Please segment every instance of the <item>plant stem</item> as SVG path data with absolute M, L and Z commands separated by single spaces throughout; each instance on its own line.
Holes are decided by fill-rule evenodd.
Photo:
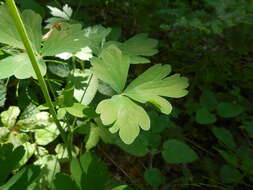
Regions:
M 67 147 L 68 153 L 70 160 L 72 159 L 71 149 L 71 145 L 68 142 L 66 133 L 62 127 L 58 119 L 57 120 L 57 115 L 50 96 L 49 93 L 47 86 L 43 77 L 40 71 L 35 54 L 32 48 L 32 46 L 27 34 L 25 27 L 22 21 L 21 17 L 17 8 L 14 0 L 6 0 L 6 2 L 7 6 L 15 24 L 21 38 L 26 50 L 33 68 L 35 72 L 37 77 L 46 102 L 49 107 L 50 113 L 51 113 L 57 127 L 60 132 L 62 138 Z

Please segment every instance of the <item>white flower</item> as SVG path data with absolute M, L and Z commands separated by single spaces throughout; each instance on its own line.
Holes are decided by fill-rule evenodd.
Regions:
M 73 56 L 74 56 L 82 60 L 89 60 L 93 57 L 92 54 L 92 50 L 87 46 L 88 47 L 80 48 L 82 49 L 78 52 L 74 54 L 68 52 L 64 52 L 56 55 L 56 57 L 58 57 L 62 59 L 66 60 Z
M 63 11 L 57 8 L 49 6 L 47 6 L 50 10 L 50 14 L 56 17 L 59 17 L 67 20 L 71 20 L 70 19 L 72 15 L 73 11 L 67 4 L 63 6 Z

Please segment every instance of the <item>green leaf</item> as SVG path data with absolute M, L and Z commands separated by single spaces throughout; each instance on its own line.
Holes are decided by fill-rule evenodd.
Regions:
M 3 80 L 0 80 L 0 108 L 3 107 L 4 107 L 6 99 L 7 91 L 6 85 L 5 85 Z
M 162 132 L 168 127 L 169 127 L 169 123 L 171 122 L 169 118 L 169 116 L 165 115 L 160 115 L 156 112 L 155 111 L 151 111 L 150 113 L 149 111 L 149 114 L 151 122 L 151 132 L 155 134 L 158 134 Z
M 112 45 L 104 49 L 103 50 L 99 58 L 93 58 L 91 61 L 93 68 L 94 73 L 96 77 L 109 84 L 116 92 L 121 93 L 126 83 L 129 67 L 130 65 L 128 56 L 125 56 L 116 46 Z
M 8 139 L 9 133 L 10 135 L 10 130 L 6 127 L 0 127 L 0 143 L 5 143 Z
M 99 80 L 99 84 L 98 89 L 99 93 L 103 94 L 103 95 L 111 97 L 112 96 L 116 94 L 116 93 L 111 87 L 111 86 L 101 80 Z
M 253 121 L 251 121 L 251 122 L 243 124 L 243 125 L 239 127 L 243 129 L 248 133 L 248 134 L 250 138 L 253 138 Z
M 88 157 L 88 163 L 85 159 L 87 158 L 86 156 L 82 156 L 80 159 L 81 164 L 83 169 L 84 169 L 85 173 L 83 173 L 81 180 L 81 189 L 90 190 L 103 190 L 105 189 L 105 185 L 109 178 L 108 170 L 107 169 L 105 164 L 103 163 L 96 157 L 90 153 L 85 153 L 86 155 L 88 154 L 92 155 Z
M 221 117 L 228 118 L 235 117 L 239 115 L 244 111 L 243 107 L 240 106 L 240 105 L 229 103 L 220 103 L 219 105 L 218 103 L 217 109 L 216 107 L 218 113 Z
M 100 139 L 102 139 L 104 143 L 112 143 L 113 141 L 111 135 L 112 134 L 107 131 L 109 130 L 107 130 L 101 126 L 98 126 L 93 123 L 90 123 L 90 131 L 86 142 L 85 145 L 86 150 L 89 151 L 97 145 Z
M 197 123 L 205 125 L 206 124 L 212 124 L 216 122 L 216 116 L 208 111 L 208 108 L 207 110 L 204 106 L 203 108 L 198 109 L 196 113 L 196 117 L 195 119 Z
M 126 152 L 137 157 L 142 157 L 146 155 L 149 151 L 148 147 L 149 143 L 147 137 L 143 135 L 142 134 L 138 136 L 132 144 L 126 144 L 122 142 L 119 138 L 115 138 L 114 143 L 116 145 Z
M 42 184 L 49 189 L 54 189 L 53 186 L 53 181 L 52 181 L 55 177 L 55 176 L 59 171 L 60 173 L 60 165 L 58 160 L 56 156 L 54 155 L 46 155 L 44 156 L 39 158 L 34 164 L 40 166 L 42 173 L 40 179 L 40 183 Z
M 223 165 L 223 166 L 220 170 L 220 176 L 223 182 L 226 183 L 236 183 L 240 182 L 241 178 L 242 178 L 242 174 L 235 168 L 229 165 Z
M 208 89 L 204 89 L 201 95 L 200 100 L 200 105 L 201 105 L 210 111 L 214 110 L 216 107 L 218 103 L 217 99 L 216 99 L 215 95 L 212 91 Z
M 112 133 L 115 133 L 119 131 L 119 135 L 123 142 L 127 144 L 131 144 L 139 134 L 141 128 L 144 130 L 149 130 L 150 126 L 150 120 L 148 115 L 143 108 L 139 106 L 132 101 L 128 98 L 120 95 L 116 95 L 109 99 L 101 101 L 97 107 L 96 112 L 102 115 L 100 117 L 104 125 L 108 125 L 113 124 L 113 126 L 108 130 Z
M 24 155 L 25 151 L 23 146 L 20 146 L 14 149 L 13 145 L 11 144 L 0 144 L 0 166 L 1 170 L 0 175 L 0 185 L 6 180 L 9 174 L 11 174 L 12 170 L 16 169 L 17 165 Z
M 60 133 L 55 123 L 51 123 L 51 124 L 42 129 L 37 129 L 33 131 L 35 131 L 34 135 L 35 133 L 35 140 L 38 145 L 46 145 L 48 144 L 57 138 L 57 137 Z
M 18 121 L 16 125 L 18 126 L 18 128 L 23 130 L 24 131 L 33 131 L 35 129 L 41 129 L 45 127 L 46 127 L 52 123 L 50 120 L 50 116 L 48 112 L 38 112 L 25 119 L 21 120 Z
M 227 162 L 231 165 L 235 167 L 236 167 L 240 166 L 238 165 L 239 161 L 236 155 L 233 154 L 227 151 L 222 150 L 220 149 L 216 149 L 220 154 L 223 158 Z
M 36 148 L 35 144 L 32 144 L 28 142 L 26 142 L 20 145 L 24 145 L 23 146 L 25 150 L 25 154 L 20 161 L 18 166 L 19 168 L 25 164 L 27 163 L 27 162 L 32 156 L 36 150 Z
M 161 173 L 159 169 L 155 168 L 151 168 L 151 169 L 146 170 L 144 174 L 144 178 L 147 183 L 152 186 L 157 187 L 164 183 L 165 180 L 163 175 Z
M 230 131 L 224 128 L 220 128 L 214 127 L 213 129 L 212 127 L 212 132 L 220 142 L 227 146 L 229 148 L 233 150 L 236 149 L 236 146 L 233 136 Z
M 104 42 L 106 37 L 108 36 L 111 31 L 111 28 L 106 28 L 100 25 L 95 25 L 97 26 L 92 26 L 84 29 L 84 33 L 85 37 L 89 40 L 89 45 L 94 53 L 98 55 L 99 54 L 102 47 L 103 42 Z
M 168 114 L 172 111 L 172 107 L 170 103 L 165 99 L 161 97 L 168 97 L 177 98 L 185 96 L 189 92 L 185 88 L 189 86 L 187 78 L 183 77 L 182 78 L 179 74 L 175 74 L 169 77 L 165 77 L 171 72 L 171 67 L 168 65 L 164 65 L 158 64 L 153 66 L 146 71 L 129 84 L 127 88 L 124 92 L 125 95 L 133 99 L 142 103 L 150 102 L 160 109 L 162 113 Z
M 0 116 L 1 116 L 1 120 L 4 126 L 8 128 L 10 128 L 14 127 L 18 116 L 19 116 L 20 112 L 20 109 L 18 107 L 14 106 L 10 106 L 7 111 L 2 112 Z
M 79 190 L 79 189 L 75 182 L 67 175 L 62 173 L 58 173 L 55 178 L 54 182 L 56 189 L 57 190 L 73 190 L 71 189 L 75 190 Z
M 78 117 L 82 118 L 86 116 L 84 113 L 84 110 L 88 107 L 84 105 L 79 103 L 75 103 L 70 107 L 66 107 L 65 110 L 70 114 L 76 117 Z
M 32 165 L 28 165 L 28 166 L 24 168 L 12 177 L 5 185 L 0 187 L 1 190 L 12 190 L 16 189 L 23 190 L 28 190 L 39 177 L 40 173 L 40 169 L 38 166 Z
M 95 96 L 98 88 L 98 81 L 96 77 L 91 71 L 86 69 L 86 70 L 83 71 L 78 69 L 76 69 L 73 71 L 73 75 L 71 75 L 70 80 L 74 87 L 74 96 L 77 101 L 84 105 L 89 105 Z
M 58 54 L 65 53 L 75 53 L 79 51 L 83 48 L 89 45 L 89 44 L 88 40 L 84 37 L 84 31 L 82 30 L 82 26 L 79 24 L 75 24 L 71 25 L 67 24 L 63 24 L 60 30 L 59 30 L 55 28 L 52 32 L 48 39 L 44 42 L 44 45 L 41 51 L 43 56 L 54 56 Z
M 59 160 L 65 160 L 69 159 L 68 157 L 68 153 L 67 148 L 65 144 L 57 144 L 57 146 L 55 148 L 56 155 Z M 73 157 L 76 157 L 79 151 L 79 148 L 77 146 L 73 145 L 72 154 Z
M 15 146 L 13 147 L 19 147 L 17 146 L 23 145 L 27 142 L 29 141 L 29 136 L 27 134 L 23 133 L 19 133 L 15 131 L 13 131 L 9 134 L 7 142 L 10 143 L 11 143 Z
M 16 2 L 20 5 L 20 9 L 25 10 L 25 9 L 29 9 L 34 11 L 39 14 L 43 17 L 45 16 L 45 11 L 43 6 L 38 3 L 34 0 L 19 0 Z M 23 3 L 20 3 L 21 2 Z
M 66 64 L 50 63 L 48 65 L 48 69 L 54 74 L 59 77 L 64 78 L 68 77 L 68 76 L 70 72 L 69 66 Z
M 154 39 L 148 38 L 148 35 L 146 34 L 139 34 L 135 36 L 126 41 L 119 46 L 122 51 L 128 55 L 129 55 L 132 64 L 147 63 L 151 62 L 149 60 L 144 57 L 148 56 L 152 56 L 158 52 L 158 51 L 156 48 L 158 41 Z
M 0 79 L 2 79 L 10 77 L 14 74 L 16 78 L 20 79 L 24 79 L 32 77 L 36 79 L 37 78 L 29 59 L 28 55 L 25 53 L 21 53 L 19 54 L 13 55 L 8 57 L 1 60 L 0 61 Z M 39 67 L 41 72 L 43 76 L 46 74 L 46 65 L 43 60 L 38 58 Z
M 41 25 L 42 27 L 42 19 L 40 15 L 31 10 L 24 10 L 22 13 L 22 19 L 25 25 L 26 30 L 33 47 L 33 49 L 37 51 L 38 54 L 40 52 L 42 36 Z
M 25 49 L 22 42 L 19 34 L 13 21 L 12 17 L 11 17 L 7 8 L 5 5 L 1 5 L 0 8 L 0 19 L 1 17 L 0 24 L 0 42 L 17 48 L 24 49 Z M 22 14 L 21 16 L 23 20 L 26 29 L 30 40 L 34 49 L 38 52 L 39 52 L 42 35 L 41 32 L 41 27 L 42 19 L 39 14 L 36 13 L 30 10 L 25 10 Z
M 162 155 L 166 162 L 173 164 L 187 163 L 195 161 L 197 158 L 198 160 L 198 155 L 186 144 L 178 140 L 174 139 L 171 139 L 164 142 L 163 147 Z

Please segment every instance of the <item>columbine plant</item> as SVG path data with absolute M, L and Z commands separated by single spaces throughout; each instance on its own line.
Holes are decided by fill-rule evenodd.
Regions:
M 27 9 L 20 14 L 22 19 L 33 49 L 41 75 L 45 76 L 47 72 L 47 66 L 52 73 L 51 65 L 53 61 L 46 59 L 49 57 L 55 57 L 63 60 L 54 62 L 65 63 L 70 70 L 65 76 L 57 74 L 65 79 L 67 84 L 56 99 L 58 114 L 58 120 L 64 120 L 66 113 L 76 117 L 76 120 L 84 118 L 90 120 L 100 118 L 103 125 L 110 126 L 109 131 L 112 133 L 118 133 L 123 142 L 127 144 L 132 144 L 139 134 L 141 129 L 146 130 L 150 130 L 150 117 L 142 106 L 148 102 L 152 104 L 165 114 L 170 114 L 172 110 L 172 106 L 166 97 L 173 98 L 179 98 L 187 95 L 188 80 L 178 74 L 168 76 L 171 72 L 171 67 L 167 65 L 155 64 L 135 79 L 129 83 L 127 82 L 129 69 L 131 64 L 143 64 L 150 63 L 149 56 L 155 55 L 158 51 L 156 48 L 158 43 L 157 40 L 151 39 L 145 34 L 139 34 L 124 42 L 114 41 L 110 41 L 109 35 L 113 30 L 99 25 L 83 28 L 81 24 L 75 24 L 71 23 L 72 9 L 66 4 L 62 10 L 48 6 L 53 17 L 47 20 L 49 31 L 46 36 L 42 34 L 42 20 L 39 14 Z M 37 77 L 31 64 L 26 49 L 23 44 L 18 31 L 5 5 L 0 5 L 0 42 L 18 50 L 0 61 L 0 79 L 5 79 L 13 76 L 19 79 L 27 79 L 33 77 L 36 81 Z M 88 114 L 84 114 L 87 109 L 92 110 L 95 106 L 88 106 L 93 102 L 94 98 L 97 93 L 104 94 L 106 98 L 98 103 L 92 118 Z M 81 66 L 76 65 L 72 67 L 65 61 L 73 57 Z M 67 128 L 69 132 L 74 131 L 70 128 Z M 85 61 L 85 70 L 83 61 Z

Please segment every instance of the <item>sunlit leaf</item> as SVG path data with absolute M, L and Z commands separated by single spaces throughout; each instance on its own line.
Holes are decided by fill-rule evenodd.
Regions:
M 129 66 L 130 66 L 128 56 L 125 56 L 117 47 L 112 45 L 104 49 L 103 50 L 99 58 L 93 58 L 91 61 L 93 68 L 94 73 L 96 77 L 109 84 L 113 89 L 119 93 L 122 91 L 125 86 L 127 78 Z
M 82 25 L 76 24 L 71 25 L 67 24 L 63 24 L 59 30 L 56 28 L 53 29 L 51 34 L 50 34 L 48 39 L 44 42 L 44 45 L 42 49 L 42 55 L 45 56 L 54 56 L 58 54 L 65 53 L 65 52 L 73 54 L 78 52 L 83 48 L 89 45 L 89 41 L 84 37 L 84 33 L 81 26 Z
M 28 55 L 24 53 L 20 53 L 20 54 L 13 55 L 8 57 L 1 60 L 0 61 L 0 79 L 2 79 L 10 77 L 13 75 L 17 78 L 19 79 L 23 79 L 30 78 L 30 77 L 37 78 L 29 59 Z M 38 58 L 39 67 L 42 75 L 44 76 L 46 73 L 46 65 L 43 60 Z
M 1 116 L 1 120 L 4 126 L 8 128 L 10 128 L 14 127 L 15 124 L 18 116 L 19 116 L 20 112 L 20 109 L 18 107 L 14 106 L 10 106 L 7 111 L 2 112 L 0 116 Z
M 158 64 L 150 68 L 142 74 L 129 84 L 127 88 L 124 92 L 125 95 L 139 102 L 144 103 L 149 102 L 153 104 L 160 109 L 161 112 L 168 114 L 172 111 L 172 107 L 170 103 L 165 99 L 161 97 L 166 97 L 179 98 L 184 96 L 189 92 L 185 88 L 189 86 L 187 78 L 181 77 L 178 73 L 168 77 L 166 77 L 171 71 L 171 67 L 168 65 L 162 65 Z
M 123 43 L 117 43 L 119 44 L 119 48 L 130 57 L 131 61 L 131 64 L 147 63 L 151 62 L 145 57 L 155 55 L 158 51 L 156 48 L 158 41 L 154 39 L 148 38 L 148 35 L 146 34 L 139 34 L 131 38 Z
M 104 125 L 108 125 L 113 124 L 113 126 L 109 129 L 111 133 L 114 133 L 119 132 L 119 135 L 123 142 L 127 144 L 131 144 L 138 135 L 140 131 L 140 128 L 144 130 L 148 130 L 150 127 L 150 120 L 148 115 L 143 108 L 134 103 L 133 101 L 128 98 L 124 96 L 119 95 L 115 95 L 110 99 L 104 100 L 98 104 L 96 111 L 98 113 L 102 115 L 100 117 Z
M 91 71 L 87 69 L 85 70 L 76 69 L 73 71 L 73 75 L 71 75 L 70 80 L 74 87 L 74 98 L 79 102 L 84 105 L 88 105 L 93 99 L 96 94 L 98 86 L 98 82 L 97 78 Z
M 13 21 L 12 17 L 11 17 L 7 8 L 5 5 L 1 5 L 0 8 L 0 42 L 6 44 L 7 44 L 16 48 L 25 49 L 20 37 L 20 36 Z M 30 10 L 25 10 L 21 15 L 28 34 L 29 38 L 31 41 L 32 45 L 37 52 L 39 52 L 41 40 L 42 39 L 41 28 L 42 19 L 39 14 L 36 13 Z
M 42 145 L 46 145 L 50 143 L 51 142 L 56 139 L 60 132 L 59 131 L 57 128 L 56 124 L 55 123 L 51 123 L 51 124 L 47 126 L 42 129 L 39 129 L 35 130 L 35 140 L 37 144 Z
M 88 40 L 90 45 L 89 46 L 96 55 L 98 55 L 100 53 L 102 46 L 103 42 L 104 42 L 106 37 L 108 36 L 111 31 L 111 28 L 106 28 L 100 25 L 94 25 L 96 26 L 91 26 L 84 29 L 84 34 L 85 36 Z
M 55 7 L 50 6 L 46 6 L 50 9 L 50 14 L 53 16 L 62 18 L 68 20 L 71 18 L 73 11 L 71 7 L 69 7 L 66 3 L 63 7 L 63 10 L 61 10 Z

